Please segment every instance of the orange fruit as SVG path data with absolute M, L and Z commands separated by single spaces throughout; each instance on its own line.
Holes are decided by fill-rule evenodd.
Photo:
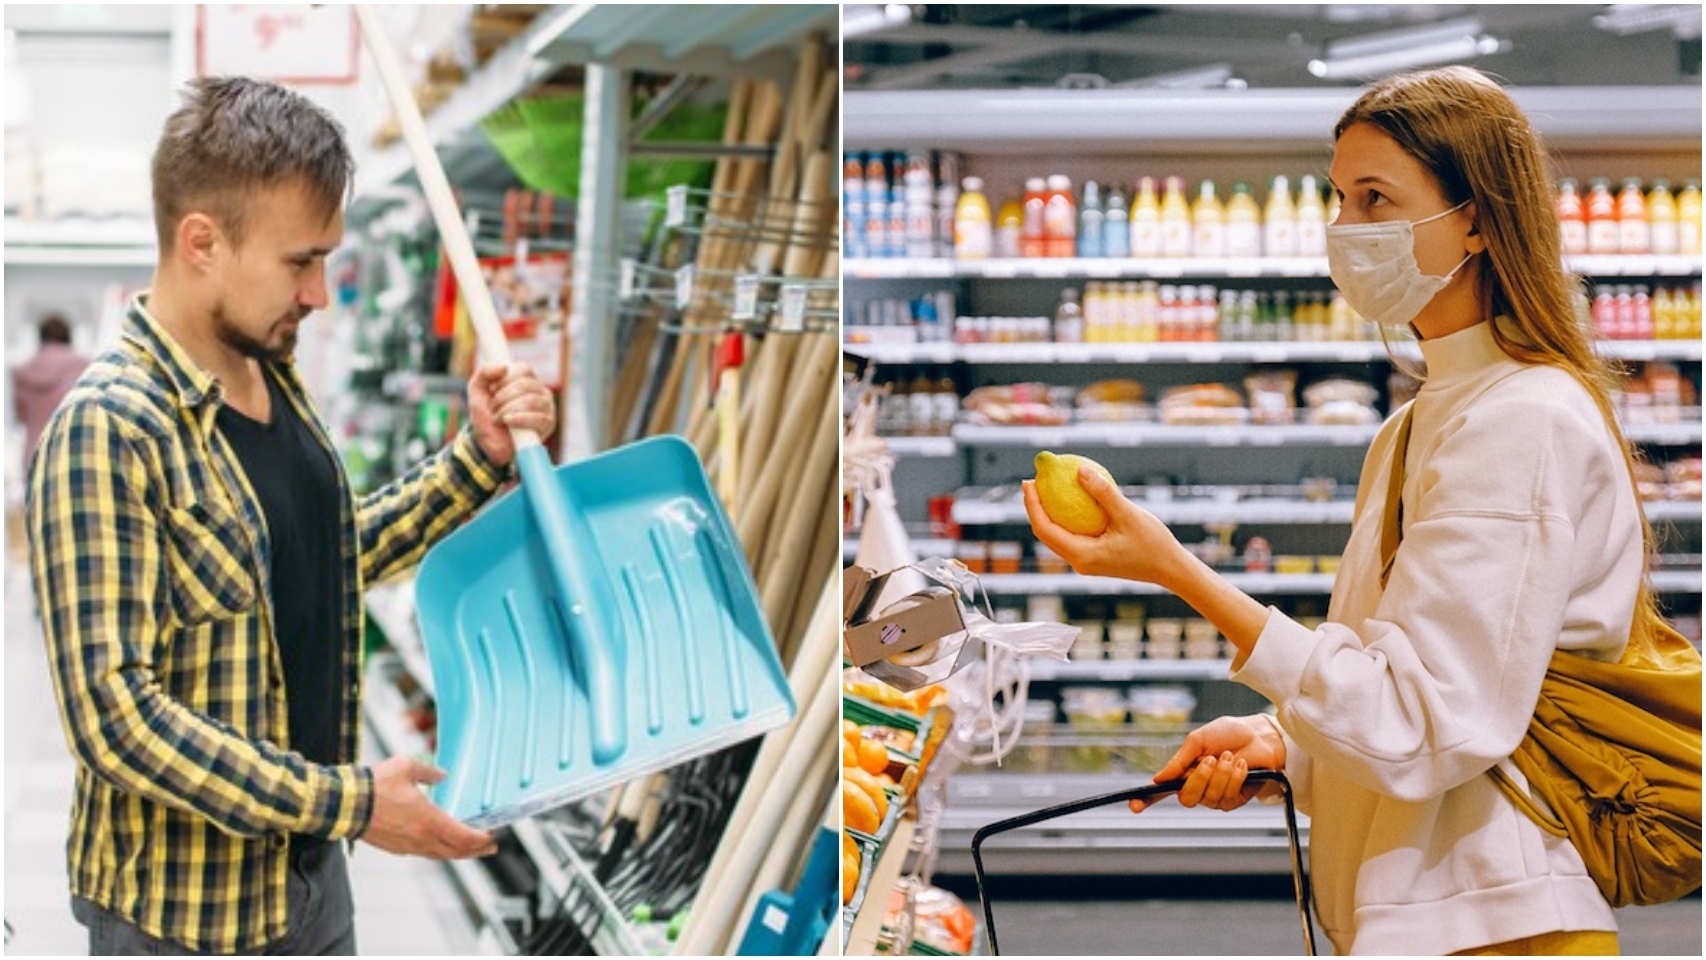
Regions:
M 887 747 L 882 743 L 874 740 L 862 739 L 857 746 L 857 766 L 866 772 L 874 775 L 879 774 L 886 770 L 889 765 L 889 755 Z
M 841 791 L 844 827 L 868 834 L 875 834 L 881 822 L 876 806 L 870 796 L 858 785 L 844 780 Z
M 889 796 L 883 788 L 883 784 L 874 776 L 857 767 L 850 767 L 843 770 L 844 784 L 851 783 L 866 794 L 874 806 L 879 823 L 886 817 L 890 804 Z
M 843 739 L 842 744 L 842 757 L 841 764 L 843 768 L 852 767 L 857 767 L 859 763 L 859 752 L 857 747 L 853 744 Z

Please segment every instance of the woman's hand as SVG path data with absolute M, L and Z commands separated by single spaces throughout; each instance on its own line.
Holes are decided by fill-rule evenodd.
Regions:
M 469 382 L 468 400 L 474 438 L 486 456 L 499 466 L 507 466 L 513 461 L 515 449 L 510 432 L 512 428 L 531 430 L 543 439 L 549 436 L 555 428 L 555 397 L 529 366 L 517 363 L 506 366 L 498 365 L 480 368 Z
M 1035 536 L 1080 574 L 1117 577 L 1169 586 L 1169 581 L 1189 556 L 1168 527 L 1154 516 L 1131 502 L 1113 485 L 1090 467 L 1080 467 L 1079 483 L 1109 515 L 1109 526 L 1100 536 L 1082 536 L 1066 530 L 1047 517 L 1032 479 L 1023 482 L 1024 503 Z
M 1185 784 L 1178 794 L 1179 802 L 1186 807 L 1203 805 L 1222 810 L 1236 809 L 1258 794 L 1260 787 L 1245 788 L 1245 780 L 1250 767 L 1283 770 L 1286 756 L 1285 744 L 1276 727 L 1266 716 L 1221 717 L 1189 733 L 1182 746 L 1155 776 L 1155 782 L 1185 778 Z M 1130 806 L 1135 814 L 1147 806 L 1141 801 L 1131 801 Z

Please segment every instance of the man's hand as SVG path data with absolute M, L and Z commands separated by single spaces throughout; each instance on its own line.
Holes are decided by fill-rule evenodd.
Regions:
M 510 432 L 511 428 L 532 430 L 542 438 L 551 434 L 556 424 L 554 397 L 527 364 L 511 364 L 480 368 L 469 382 L 468 400 L 474 438 L 487 457 L 500 466 L 507 466 L 513 461 L 515 449 Z
M 445 777 L 442 770 L 398 755 L 373 766 L 374 798 L 371 820 L 361 839 L 385 851 L 400 855 L 415 855 L 437 859 L 460 859 L 490 855 L 497 851 L 496 843 L 489 834 L 465 826 L 431 803 L 417 785 L 437 783 Z

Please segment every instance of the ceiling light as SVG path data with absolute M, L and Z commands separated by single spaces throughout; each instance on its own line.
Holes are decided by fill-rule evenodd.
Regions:
M 1327 79 L 1361 78 L 1388 74 L 1411 68 L 1458 62 L 1481 56 L 1507 52 L 1511 49 L 1510 41 L 1486 35 L 1470 35 L 1432 44 L 1352 57 L 1339 57 L 1311 60 L 1307 65 L 1309 72 L 1318 78 Z
M 1231 65 L 1226 63 L 1211 65 L 1136 78 L 1115 84 L 1119 88 L 1200 89 L 1226 87 L 1233 78 Z
M 1347 59 L 1435 45 L 1480 35 L 1484 26 L 1479 19 L 1471 17 L 1372 33 L 1331 41 L 1326 46 L 1326 59 Z
M 1659 29 L 1669 28 L 1680 38 L 1698 37 L 1701 32 L 1701 7 L 1696 4 L 1612 4 L 1606 12 L 1595 16 L 1592 21 L 1597 28 L 1623 36 Z
M 856 4 L 847 6 L 843 15 L 841 34 L 843 39 L 851 38 L 884 30 L 910 22 L 912 15 L 911 6 L 904 4 Z

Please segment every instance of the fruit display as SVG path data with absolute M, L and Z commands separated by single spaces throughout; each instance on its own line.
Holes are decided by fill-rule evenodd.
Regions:
M 1107 469 L 1089 458 L 1071 454 L 1060 455 L 1045 450 L 1035 455 L 1036 487 L 1042 507 L 1051 519 L 1070 532 L 1087 536 L 1098 536 L 1107 529 L 1109 518 L 1106 512 L 1082 486 L 1079 480 L 1080 467 L 1087 466 L 1105 478 L 1109 484 L 1115 484 L 1114 479 Z

